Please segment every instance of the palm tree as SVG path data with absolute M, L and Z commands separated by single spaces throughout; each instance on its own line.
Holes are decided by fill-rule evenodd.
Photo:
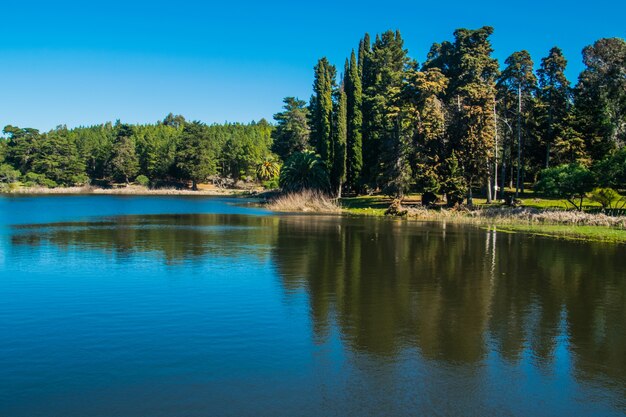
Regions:
M 286 192 L 299 192 L 305 190 L 316 190 L 326 192 L 330 189 L 330 183 L 328 173 L 325 164 L 318 155 L 311 151 L 296 152 L 287 160 L 280 171 L 279 182 L 280 187 Z
M 268 181 L 278 176 L 280 171 L 280 165 L 272 158 L 267 157 L 261 164 L 260 163 L 257 167 L 256 173 L 258 178 L 262 181 Z

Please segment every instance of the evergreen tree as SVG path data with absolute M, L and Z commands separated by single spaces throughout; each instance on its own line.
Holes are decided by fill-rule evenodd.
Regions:
M 498 73 L 498 63 L 491 55 L 493 51 L 488 37 L 494 32 L 492 27 L 484 27 L 475 30 L 463 29 L 456 30 L 454 44 L 444 43 L 439 50 L 440 57 L 434 56 L 430 59 L 439 59 L 442 71 L 450 80 L 447 95 L 448 105 L 451 110 L 451 125 L 448 132 L 451 147 L 457 150 L 457 157 L 467 185 L 468 195 L 468 204 L 472 204 L 472 188 L 477 180 L 482 184 L 486 184 L 490 175 L 490 160 L 493 154 L 495 130 L 495 123 L 493 117 L 493 105 L 495 98 L 495 79 Z
M 119 124 L 117 127 L 117 134 L 116 139 L 113 145 L 113 150 L 111 159 L 109 163 L 109 170 L 114 180 L 119 181 L 123 181 L 127 183 L 136 176 L 139 170 L 139 163 L 133 138 L 133 130 L 132 126 L 125 124 Z
M 196 190 L 198 182 L 205 181 L 209 176 L 217 174 L 217 152 L 209 138 L 209 133 L 206 125 L 197 121 L 190 123 L 186 123 L 183 129 L 180 145 L 176 155 L 176 166 L 181 178 L 192 182 L 192 189 Z
M 314 69 L 315 73 L 315 78 L 313 86 L 313 100 L 311 100 L 310 112 L 311 120 L 311 140 L 316 150 L 329 169 L 332 167 L 332 125 L 333 103 L 332 97 L 335 86 L 336 70 L 325 57 L 320 59 Z
M 274 115 L 277 124 L 272 134 L 273 141 L 272 150 L 275 153 L 284 161 L 288 159 L 294 152 L 301 152 L 308 149 L 310 132 L 308 121 L 309 110 L 306 107 L 306 103 L 293 97 L 287 97 L 283 100 L 284 104 L 284 111 Z
M 381 186 L 396 194 L 401 195 L 406 187 L 405 181 L 400 179 L 401 171 L 399 167 L 409 168 L 408 161 L 405 157 L 411 151 L 405 148 L 411 141 L 404 129 L 410 125 L 410 117 L 400 109 L 401 105 L 401 93 L 404 86 L 404 77 L 409 61 L 400 32 L 387 31 L 381 36 L 377 37 L 364 69 L 364 78 L 368 78 L 370 83 L 364 93 L 364 107 L 368 108 L 367 140 L 364 144 L 364 165 L 366 169 L 366 175 L 365 180 L 374 188 Z M 402 182 L 401 186 L 391 185 Z
M 331 173 L 331 185 L 338 198 L 340 198 L 343 185 L 346 179 L 347 163 L 347 99 L 345 91 L 342 86 L 337 93 L 337 101 L 335 115 L 333 135 L 333 157 Z
M 516 197 L 521 189 L 523 193 L 525 168 L 525 156 L 523 152 L 527 144 L 532 145 L 528 125 L 534 109 L 537 86 L 537 80 L 533 70 L 533 62 L 527 50 L 514 53 L 505 60 L 506 68 L 502 71 L 497 84 L 500 95 L 505 97 L 504 102 L 510 105 L 503 110 L 509 114 L 515 114 L 515 117 L 510 117 L 514 121 L 516 140 L 517 156 L 516 169 Z
M 626 75 L 626 40 L 618 38 L 606 38 L 596 41 L 593 45 L 583 48 L 583 58 L 586 68 L 580 75 L 575 94 L 575 104 L 578 127 L 586 142 L 587 148 L 593 158 L 599 160 L 603 158 L 613 150 L 622 146 L 626 143 Z
M 355 53 L 352 51 L 348 68 L 346 72 L 345 81 L 345 86 L 347 102 L 347 185 L 349 189 L 355 192 L 359 191 L 361 183 L 361 172 L 363 167 L 362 140 L 362 127 L 363 123 L 362 110 L 362 86 L 359 65 L 356 61 Z

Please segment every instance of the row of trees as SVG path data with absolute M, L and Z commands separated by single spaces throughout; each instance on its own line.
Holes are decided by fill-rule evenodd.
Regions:
M 128 183 L 136 179 L 145 183 L 191 182 L 194 188 L 197 182 L 204 181 L 215 175 L 236 180 L 257 178 L 257 169 L 264 163 L 271 163 L 274 156 L 270 151 L 272 125 L 262 119 L 259 123 L 241 124 L 208 125 L 198 122 L 187 122 L 183 117 L 170 114 L 162 121 L 155 124 L 131 125 L 120 123 L 68 129 L 63 125 L 44 134 L 34 129 L 5 126 L 4 131 L 6 138 L 0 141 L 0 181 L 5 183 L 15 181 L 21 178 L 24 182 L 47 186 L 85 184 L 89 182 L 107 182 Z
M 340 196 L 342 191 L 361 193 L 377 190 L 399 197 L 410 190 L 446 194 L 450 203 L 468 197 L 471 204 L 472 189 L 483 188 L 489 201 L 507 186 L 515 188 L 517 194 L 524 191 L 524 183 L 536 181 L 542 170 L 556 165 L 571 164 L 588 167 L 610 159 L 626 142 L 626 44 L 621 38 L 601 39 L 583 50 L 584 70 L 573 88 L 565 74 L 567 62 L 560 48 L 553 47 L 536 68 L 528 51 L 517 51 L 507 58 L 503 70 L 492 55 L 491 26 L 474 30 L 460 29 L 454 32 L 454 40 L 434 44 L 422 66 L 409 57 L 400 32 L 387 31 L 372 41 L 367 33 L 345 63 L 342 74 L 338 77 L 336 68 L 324 57 L 315 65 L 313 93 L 309 103 L 289 97 L 284 100 L 284 111 L 276 115 L 273 150 L 290 165 L 314 164 L 300 153 L 313 150 L 328 175 L 317 184 Z

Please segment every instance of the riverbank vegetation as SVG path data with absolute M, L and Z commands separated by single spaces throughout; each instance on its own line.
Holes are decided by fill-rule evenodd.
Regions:
M 198 189 L 198 184 L 209 182 L 219 188 L 251 188 L 250 184 L 281 189 L 285 194 L 305 193 L 301 196 L 282 196 L 281 208 L 292 205 L 328 211 L 327 196 L 341 200 L 348 210 L 377 212 L 382 196 L 388 196 L 415 211 L 407 196 L 418 195 L 422 208 L 446 215 L 441 206 L 455 208 L 450 213 L 482 211 L 485 204 L 509 207 L 511 213 L 518 206 L 623 214 L 626 205 L 626 68 L 626 42 L 620 38 L 603 38 L 581 50 L 585 68 L 574 85 L 566 78 L 567 59 L 555 45 L 536 63 L 526 50 L 513 52 L 501 65 L 492 55 L 491 27 L 455 30 L 451 39 L 434 44 L 421 63 L 410 56 L 399 31 L 388 31 L 372 38 L 366 33 L 339 70 L 326 58 L 320 58 L 313 70 L 313 93 L 308 103 L 295 97 L 285 97 L 283 110 L 274 115 L 274 125 L 264 120 L 247 124 L 208 125 L 171 114 L 155 124 L 131 125 L 120 122 L 69 129 L 64 125 L 43 134 L 34 129 L 6 126 L 0 145 L 0 186 L 5 192 L 31 186 L 47 188 L 93 185 L 108 188 L 130 184 L 145 187 Z M 350 200 L 372 195 L 381 197 L 374 207 L 351 207 Z

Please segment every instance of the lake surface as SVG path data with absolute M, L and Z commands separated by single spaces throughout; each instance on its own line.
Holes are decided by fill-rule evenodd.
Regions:
M 617 416 L 626 414 L 626 246 L 557 240 L 496 232 L 469 226 L 433 224 L 383 219 L 271 214 L 263 210 L 239 205 L 247 201 L 209 198 L 100 196 L 56 196 L 48 197 L 0 197 L 0 417 L 135 416 L 389 416 L 396 415 L 487 416 Z

